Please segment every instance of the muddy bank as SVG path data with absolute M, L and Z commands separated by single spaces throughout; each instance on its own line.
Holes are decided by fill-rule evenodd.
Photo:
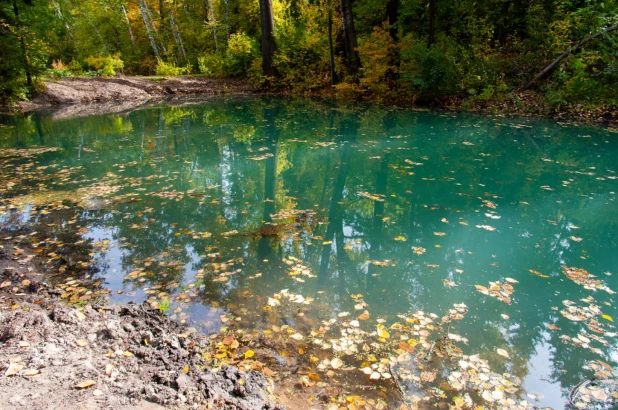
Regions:
M 19 109 L 23 111 L 38 110 L 53 107 L 59 110 L 59 117 L 80 116 L 98 114 L 115 113 L 137 108 L 154 100 L 193 97 L 205 97 L 224 94 L 250 94 L 256 91 L 250 83 L 227 78 L 213 78 L 193 76 L 186 76 L 166 78 L 160 77 L 127 77 L 121 76 L 112 78 L 92 77 L 85 77 L 67 78 L 57 81 L 49 81 L 45 82 L 46 89 L 30 101 L 20 103 Z
M 84 305 L 68 306 L 61 301 L 62 290 L 54 288 L 42 281 L 33 255 L 3 240 L 0 244 L 0 400 L 2 409 L 57 409 L 141 408 L 154 409 L 164 408 L 283 409 L 272 401 L 272 386 L 261 371 L 242 371 L 232 366 L 225 366 L 216 371 L 210 370 L 203 356 L 211 342 L 208 338 L 197 335 L 193 329 L 184 327 L 146 305 L 108 306 Z

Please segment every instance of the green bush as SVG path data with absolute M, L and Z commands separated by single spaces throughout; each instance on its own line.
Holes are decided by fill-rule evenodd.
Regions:
M 116 75 L 116 69 L 120 69 L 124 67 L 124 62 L 120 58 L 119 52 L 115 54 L 110 56 L 99 57 L 95 57 L 91 56 L 84 60 L 87 65 L 93 70 L 94 70 L 104 77 L 107 77 Z
M 218 54 L 211 54 L 198 57 L 198 66 L 200 73 L 207 75 L 223 75 L 225 72 L 225 61 L 224 57 Z
M 234 77 L 246 75 L 247 72 L 252 62 L 259 53 L 257 43 L 247 35 L 243 33 L 238 33 L 230 36 L 224 62 L 224 70 L 227 75 Z
M 457 46 L 443 40 L 427 48 L 425 42 L 407 36 L 402 41 L 402 46 L 400 54 L 401 61 L 400 68 L 400 83 L 404 88 L 419 91 L 421 96 L 431 96 L 452 95 L 461 91 L 462 79 L 462 73 L 457 61 Z
M 165 76 L 176 76 L 190 74 L 192 68 L 188 65 L 185 67 L 178 67 L 173 63 L 167 63 L 159 59 L 155 71 L 156 75 Z
M 224 55 L 216 54 L 208 54 L 198 57 L 198 66 L 200 73 L 208 75 L 226 75 L 232 77 L 237 77 L 246 76 L 254 60 L 259 57 L 259 52 L 257 44 L 252 38 L 243 33 L 231 34 L 228 44 L 227 49 Z
M 69 64 L 68 68 L 73 75 L 82 75 L 83 73 L 83 68 L 82 66 L 77 60 L 73 59 Z

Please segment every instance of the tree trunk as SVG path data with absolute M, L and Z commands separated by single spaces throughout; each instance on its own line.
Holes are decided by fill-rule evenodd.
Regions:
M 261 29 L 262 33 L 262 42 L 261 46 L 262 56 L 262 74 L 266 76 L 276 76 L 277 74 L 275 69 L 273 66 L 273 58 L 276 48 L 274 34 L 273 13 L 271 0 L 260 0 Z
M 181 58 L 186 61 L 186 53 L 183 42 L 182 37 L 174 18 L 173 10 L 170 9 L 169 15 L 170 17 L 170 23 L 172 30 L 173 35 L 175 39 L 176 43 L 179 48 L 181 54 Z
M 108 54 L 108 50 L 104 39 L 96 26 L 90 18 L 86 12 L 82 12 L 82 13 L 86 19 L 90 24 L 100 40 L 102 44 L 104 51 L 106 55 Z
M 143 18 L 146 29 L 152 48 L 155 55 L 158 60 L 161 60 L 161 56 L 158 49 L 154 36 L 151 30 L 147 12 L 146 11 L 142 0 L 138 0 L 137 3 Z
M 529 82 L 524 86 L 524 90 L 529 89 L 534 83 L 551 75 L 559 66 L 562 60 L 563 60 L 571 54 L 578 52 L 581 48 L 584 45 L 590 41 L 604 34 L 618 29 L 618 23 L 611 26 L 609 26 L 598 32 L 587 37 L 586 37 L 573 46 L 568 49 L 551 63 L 547 66 Z
M 396 25 L 398 21 L 398 17 L 399 15 L 398 11 L 399 5 L 399 0 L 389 0 L 387 4 L 386 11 L 388 21 L 389 29 L 388 27 L 389 34 L 394 41 L 397 34 L 397 29 Z
M 334 54 L 332 36 L 332 10 L 329 4 L 328 13 L 328 34 L 329 56 L 329 64 L 331 81 L 331 85 L 334 85 L 337 81 L 335 70 Z
M 346 54 L 346 61 L 349 72 L 353 75 L 358 73 L 360 66 L 360 61 L 358 56 L 357 47 L 358 47 L 356 34 L 354 24 L 352 6 L 352 0 L 340 0 L 340 3 L 342 11 L 342 15 L 345 44 Z
M 429 33 L 427 47 L 428 48 L 435 43 L 435 26 L 436 8 L 436 4 L 437 0 L 429 0 Z
M 149 21 L 153 31 L 155 34 L 155 39 L 158 39 L 163 53 L 167 53 L 167 49 L 166 49 L 164 41 L 162 40 L 162 36 L 160 35 L 155 23 L 154 19 L 151 13 L 147 3 L 146 0 L 141 0 L 143 6 L 146 12 Z
M 133 47 L 135 47 L 135 40 L 134 36 L 126 10 L 125 6 L 121 4 L 121 8 L 123 12 L 127 26 L 131 41 Z
M 226 38 L 229 42 L 230 35 L 229 24 L 229 0 L 223 0 L 225 4 L 225 14 L 226 34 Z
M 68 24 L 64 17 L 58 4 L 55 0 L 52 0 L 52 3 L 56 10 L 59 18 L 64 24 L 68 34 L 71 39 L 74 40 L 72 33 Z
M 213 4 L 213 0 L 209 0 L 210 4 L 211 21 L 213 36 L 215 47 L 216 52 L 220 51 L 219 50 L 217 37 L 216 28 L 216 21 L 215 12 Z

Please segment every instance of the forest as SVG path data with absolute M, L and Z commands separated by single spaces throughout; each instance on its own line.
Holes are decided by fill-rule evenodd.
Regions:
M 341 97 L 382 101 L 467 103 L 524 105 L 528 99 L 553 109 L 571 105 L 594 107 L 615 105 L 618 94 L 618 4 L 613 0 L 457 0 L 98 0 L 1 0 L 0 9 L 0 95 L 5 102 L 24 101 L 39 92 L 44 82 L 69 76 L 155 75 L 160 76 L 195 75 L 246 79 L 260 88 L 302 95 L 328 93 Z

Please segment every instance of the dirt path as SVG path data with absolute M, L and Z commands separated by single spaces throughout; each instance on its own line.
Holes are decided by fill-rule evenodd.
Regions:
M 60 117 L 79 116 L 120 112 L 139 107 L 153 101 L 157 101 L 163 98 L 207 97 L 224 94 L 233 94 L 238 95 L 255 93 L 255 89 L 250 83 L 226 78 L 215 78 L 191 76 L 186 76 L 166 78 L 160 77 L 126 77 L 122 76 L 109 78 L 95 77 L 85 77 L 67 78 L 57 81 L 45 81 L 46 90 L 37 96 L 30 102 L 24 102 L 20 103 L 20 109 L 24 111 L 37 110 L 54 107 L 58 112 L 56 116 Z
M 201 355 L 209 343 L 208 338 L 200 336 L 147 306 L 68 306 L 60 301 L 63 291 L 42 283 L 34 255 L 3 240 L 0 244 L 0 408 L 5 409 L 126 409 L 130 408 L 151 409 L 173 408 L 180 409 L 283 409 L 271 401 L 272 386 L 261 371 L 244 371 L 230 365 L 212 372 Z

